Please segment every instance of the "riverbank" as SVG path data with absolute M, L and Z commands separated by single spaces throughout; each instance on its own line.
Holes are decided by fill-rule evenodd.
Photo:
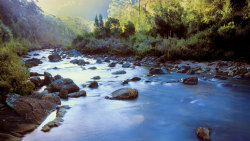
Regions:
M 115 63 L 120 64 L 127 64 L 128 67 L 135 66 L 156 67 L 164 69 L 167 71 L 175 72 L 180 73 L 186 73 L 190 75 L 199 75 L 207 79 L 215 78 L 223 80 L 230 79 L 250 79 L 250 66 L 247 62 L 229 61 L 224 61 L 220 60 L 214 61 L 207 61 L 200 62 L 192 60 L 181 60 L 169 61 L 165 61 L 165 58 L 161 57 L 151 56 L 145 57 L 140 59 L 134 56 L 130 56 L 122 57 L 116 55 L 104 54 L 85 54 L 84 56 L 88 58 L 95 58 L 103 62 L 110 62 L 110 60 L 115 60 Z M 69 53 L 71 52 L 76 52 L 76 50 L 70 50 L 68 51 L 62 51 L 60 55 L 63 57 L 61 58 L 67 58 L 68 53 L 72 55 L 73 53 Z M 78 54 L 80 53 L 79 51 Z

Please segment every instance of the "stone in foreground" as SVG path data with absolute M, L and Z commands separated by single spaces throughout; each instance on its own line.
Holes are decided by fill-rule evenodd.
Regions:
M 24 118 L 26 119 L 24 120 L 31 122 L 31 123 L 40 124 L 48 114 L 49 114 L 56 108 L 56 104 L 43 100 L 36 99 L 18 95 L 16 94 L 9 94 L 7 97 L 6 102 L 9 107 L 13 109 L 16 113 Z
M 198 78 L 196 77 L 191 77 L 187 78 L 182 78 L 182 80 L 181 80 L 183 84 L 192 85 L 197 85 L 198 83 Z
M 49 92 L 59 92 L 63 89 L 67 90 L 69 94 L 70 93 L 77 92 L 79 91 L 79 87 L 73 82 L 73 80 L 66 78 L 61 78 L 63 79 L 59 79 L 55 81 L 54 81 L 50 84 L 48 88 Z
M 199 128 L 198 128 L 196 132 L 198 137 L 202 140 L 205 141 L 211 141 L 211 128 L 207 127 L 201 127 Z
M 136 99 L 138 96 L 138 91 L 136 89 L 128 88 L 122 88 L 120 89 L 119 89 L 115 91 L 112 93 L 112 97 L 105 97 L 106 99 L 110 99 L 114 100 L 112 99 L 123 100 L 129 100 Z
M 44 132 L 49 132 L 51 128 L 60 126 L 63 121 L 63 118 L 66 113 L 68 109 L 69 109 L 71 108 L 67 105 L 62 106 L 57 108 L 56 118 L 52 121 L 43 126 L 41 130 Z

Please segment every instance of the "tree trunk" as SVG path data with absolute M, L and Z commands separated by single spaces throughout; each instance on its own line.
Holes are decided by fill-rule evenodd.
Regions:
M 140 6 L 141 8 L 140 4 L 140 0 L 139 1 L 139 17 L 140 15 Z

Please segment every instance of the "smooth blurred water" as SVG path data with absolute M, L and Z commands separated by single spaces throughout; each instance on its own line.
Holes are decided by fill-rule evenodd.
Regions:
M 212 140 L 219 141 L 245 141 L 250 140 L 250 85 L 249 81 L 235 80 L 220 81 L 215 79 L 207 81 L 199 79 L 199 84 L 196 86 L 189 86 L 178 83 L 165 83 L 170 81 L 179 80 L 188 75 L 173 73 L 148 77 L 148 69 L 144 67 L 127 68 L 125 69 L 118 65 L 114 68 L 109 68 L 107 63 L 99 64 L 95 64 L 95 60 L 89 59 L 83 57 L 84 60 L 92 63 L 83 67 L 87 70 L 83 70 L 80 66 L 72 64 L 69 61 L 76 58 L 66 59 L 56 63 L 49 62 L 47 58 L 50 50 L 30 52 L 30 55 L 37 53 L 41 54 L 37 58 L 47 57 L 43 61 L 44 63 L 36 67 L 31 68 L 31 72 L 37 72 L 42 73 L 46 71 L 50 72 L 53 76 L 59 74 L 65 78 L 70 78 L 82 89 L 87 90 L 87 97 L 75 98 L 71 98 L 66 101 L 62 101 L 62 105 L 70 105 L 72 108 L 68 110 L 64 118 L 64 121 L 61 126 L 54 128 L 49 132 L 45 133 L 41 131 L 42 126 L 55 117 L 55 112 L 50 115 L 37 129 L 23 138 L 22 141 L 167 141 L 193 141 L 198 140 L 195 132 L 198 127 L 203 126 L 208 126 L 212 128 Z M 114 91 L 123 87 L 129 87 L 138 89 L 139 95 L 137 100 L 128 101 L 103 99 L 105 96 L 109 95 Z M 102 78 L 98 82 L 100 85 L 98 89 L 83 88 L 81 85 L 91 81 L 93 76 L 99 76 Z M 138 82 L 129 82 L 129 84 L 122 87 L 121 82 L 135 76 L 143 78 Z M 127 73 L 123 75 L 113 75 L 112 72 L 124 69 Z M 221 83 L 228 83 L 237 84 L 233 87 L 223 87 Z M 96 71 L 87 69 L 93 66 L 97 67 Z M 151 83 L 145 83 L 146 79 L 152 81 Z M 60 68 L 55 71 L 54 67 Z

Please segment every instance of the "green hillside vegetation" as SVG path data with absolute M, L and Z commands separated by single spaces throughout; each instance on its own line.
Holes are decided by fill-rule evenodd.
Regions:
M 230 60 L 236 59 L 245 60 L 250 60 L 249 56 L 250 52 L 250 46 L 249 42 L 250 32 L 249 22 L 250 0 L 244 0 L 240 1 L 234 0 L 148 0 L 140 0 L 140 8 L 139 1 L 133 0 L 113 0 L 108 11 L 109 15 L 108 20 L 103 20 L 101 15 L 96 16 L 93 32 L 87 32 L 79 36 L 72 41 L 72 46 L 85 53 L 107 53 L 119 55 L 135 55 L 139 58 L 150 55 L 159 56 L 163 56 L 163 61 L 167 60 L 184 59 L 207 60 L 219 59 Z
M 28 80 L 29 76 L 29 72 L 21 58 L 21 56 L 27 54 L 30 47 L 39 47 L 40 43 L 48 43 L 53 45 L 57 45 L 57 44 L 66 46 L 70 44 L 72 40 L 77 34 L 81 34 L 89 30 L 87 24 L 91 23 L 78 18 L 64 17 L 58 17 L 50 15 L 44 15 L 42 10 L 32 1 L 22 0 L 0 0 L 0 95 L 5 95 L 9 93 L 17 93 L 23 95 L 27 95 L 31 94 L 35 87 L 33 83 Z

